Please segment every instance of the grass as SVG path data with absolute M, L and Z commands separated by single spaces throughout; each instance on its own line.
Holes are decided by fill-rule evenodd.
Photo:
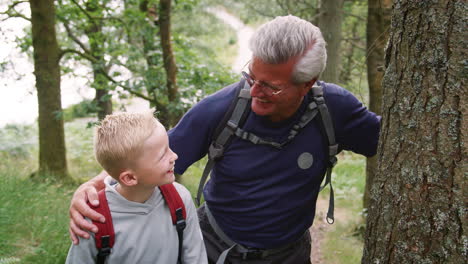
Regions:
M 27 177 L 30 172 L 28 168 L 18 166 L 15 159 L 3 159 L 0 172 L 0 263 L 14 263 L 15 259 L 23 263 L 64 263 L 70 242 L 67 231 L 68 217 L 67 210 L 70 197 L 76 186 L 67 186 L 54 183 L 38 183 L 31 180 Z

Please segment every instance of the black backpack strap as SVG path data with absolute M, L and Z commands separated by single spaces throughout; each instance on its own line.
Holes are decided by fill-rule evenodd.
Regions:
M 312 88 L 313 99 L 316 103 L 320 113 L 321 121 L 322 126 L 327 138 L 328 142 L 328 161 L 325 181 L 324 185 L 320 187 L 320 191 L 324 189 L 328 183 L 330 186 L 330 191 L 329 206 L 326 219 L 329 224 L 334 224 L 334 193 L 332 185 L 331 178 L 333 168 L 336 164 L 337 160 L 336 156 L 338 152 L 338 145 L 336 142 L 333 122 L 330 114 L 326 105 L 323 95 L 323 88 L 316 82 Z
M 186 226 L 186 210 L 182 199 L 174 186 L 171 182 L 170 184 L 166 184 L 158 187 L 161 191 L 163 197 L 170 210 L 172 221 L 175 226 L 177 231 L 179 244 L 178 245 L 178 264 L 182 264 L 183 235 L 183 232 Z
M 227 146 L 235 133 L 235 130 L 240 126 L 242 126 L 250 110 L 250 102 L 251 98 L 250 93 L 250 85 L 242 78 L 237 88 L 236 95 L 224 116 L 221 123 L 217 126 L 211 143 L 208 150 L 208 160 L 200 180 L 196 198 L 195 199 L 197 206 L 200 206 L 201 202 L 201 197 L 204 186 L 216 160 L 218 160 L 223 157 L 225 145 Z

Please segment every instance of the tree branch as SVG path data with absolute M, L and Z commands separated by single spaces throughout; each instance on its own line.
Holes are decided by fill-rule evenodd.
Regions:
M 94 21 L 94 17 L 93 17 L 84 9 L 83 8 L 80 4 L 75 1 L 77 0 L 71 0 L 80 10 L 81 11 L 85 14 L 86 17 L 88 17 L 89 21 L 93 21 L 93 22 L 95 25 Z
M 111 77 L 108 73 L 104 71 L 100 71 L 100 73 L 104 76 L 111 82 L 117 86 L 120 87 L 131 94 L 151 102 L 151 101 L 155 101 L 152 98 L 136 91 L 130 87 L 125 85 Z M 79 51 L 72 49 L 65 49 L 60 52 L 59 57 L 59 61 L 65 54 L 69 53 L 73 53 L 78 55 L 85 59 L 93 63 L 99 62 L 95 58 Z
M 63 21 L 63 24 L 66 30 L 69 37 L 77 44 L 78 44 L 83 51 L 88 54 L 91 54 L 90 50 L 86 47 L 84 43 L 83 43 L 74 35 L 69 26 L 67 22 Z
M 14 2 L 10 5 L 9 5 L 7 10 L 2 12 L 0 12 L 0 14 L 8 15 L 8 17 L 4 19 L 0 20 L 2 21 L 5 21 L 10 18 L 17 17 L 22 18 L 28 21 L 31 21 L 31 19 L 20 13 L 15 9 L 16 6 L 23 3 L 28 3 L 28 1 L 18 1 Z
M 86 53 L 84 53 L 74 49 L 65 49 L 60 51 L 58 59 L 60 61 L 64 55 L 68 53 L 72 53 L 76 54 L 85 59 L 91 62 L 92 63 L 97 63 L 98 61 L 97 59 L 92 56 L 91 56 Z

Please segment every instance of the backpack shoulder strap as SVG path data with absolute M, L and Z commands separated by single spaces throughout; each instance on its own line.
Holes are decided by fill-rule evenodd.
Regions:
M 243 124 L 250 111 L 250 103 L 251 99 L 250 92 L 250 87 L 246 81 L 243 78 L 236 89 L 236 95 L 232 101 L 228 109 L 225 113 L 222 120 L 218 125 L 214 133 L 213 138 L 208 150 L 208 161 L 203 172 L 199 185 L 196 198 L 194 199 L 198 207 L 201 203 L 201 197 L 205 183 L 211 171 L 215 161 L 222 158 L 225 149 L 232 139 L 236 129 Z
M 329 208 L 327 214 L 327 221 L 330 225 L 334 223 L 334 193 L 331 180 L 332 171 L 337 162 L 336 156 L 338 152 L 338 145 L 336 142 L 335 134 L 334 125 L 323 95 L 323 89 L 321 85 L 316 82 L 312 88 L 312 93 L 314 102 L 316 103 L 319 110 L 322 130 L 326 136 L 328 144 L 328 160 L 325 183 L 319 190 L 323 190 L 328 183 L 330 185 L 330 189 Z
M 97 264 L 104 264 L 107 257 L 111 252 L 115 239 L 115 235 L 113 225 L 112 218 L 106 197 L 105 189 L 98 192 L 99 202 L 99 206 L 94 206 L 88 203 L 92 208 L 105 217 L 106 221 L 103 223 L 93 220 L 93 224 L 94 224 L 98 227 L 98 231 L 95 235 L 95 240 L 96 246 L 98 250 L 97 259 Z
M 170 184 L 166 184 L 159 187 L 163 197 L 170 210 L 172 221 L 176 228 L 178 236 L 179 243 L 178 252 L 178 263 L 181 264 L 182 262 L 182 254 L 183 236 L 183 232 L 186 226 L 186 209 L 182 200 L 179 194 L 174 185 L 171 182 Z

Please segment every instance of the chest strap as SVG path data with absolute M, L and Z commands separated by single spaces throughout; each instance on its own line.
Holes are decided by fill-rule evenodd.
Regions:
M 198 206 L 200 206 L 203 189 L 206 182 L 216 161 L 223 156 L 224 150 L 233 135 L 257 145 L 268 145 L 277 149 L 281 149 L 292 141 L 302 128 L 306 126 L 320 113 L 320 126 L 327 139 L 328 145 L 327 151 L 328 153 L 328 160 L 327 169 L 325 175 L 325 183 L 320 187 L 320 191 L 324 189 L 328 184 L 330 185 L 329 206 L 326 219 L 329 224 L 334 224 L 334 193 L 331 180 L 332 171 L 337 162 L 338 145 L 336 142 L 333 123 L 323 96 L 323 89 L 316 81 L 311 90 L 312 92 L 312 100 L 307 107 L 299 122 L 292 127 L 286 140 L 280 143 L 263 139 L 252 133 L 241 129 L 241 121 L 245 116 L 246 111 L 250 106 L 250 87 L 245 80 L 238 96 L 236 104 L 231 114 L 227 113 L 231 115 L 226 124 L 217 137 L 216 134 L 213 141 L 210 145 L 208 151 L 208 161 L 202 175 L 195 200 Z

